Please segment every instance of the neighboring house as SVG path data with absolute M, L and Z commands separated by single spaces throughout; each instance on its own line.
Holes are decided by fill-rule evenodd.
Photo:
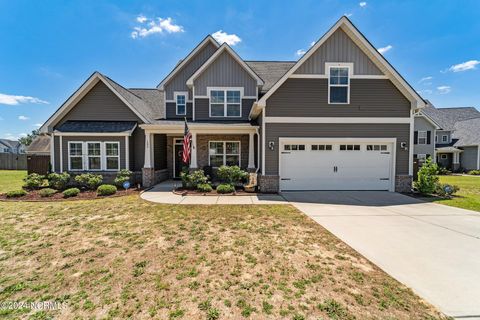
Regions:
M 435 139 L 435 156 L 433 157 L 439 165 L 453 171 L 464 171 L 480 169 L 480 112 L 476 109 L 472 107 L 452 108 L 436 108 L 430 103 L 421 112 L 425 117 L 437 124 L 440 128 L 436 130 Z
M 25 146 L 20 143 L 19 141 L 4 139 L 0 139 L 0 153 L 5 153 L 20 154 L 25 153 Z
M 435 139 L 437 130 L 441 129 L 439 125 L 433 120 L 429 117 L 425 115 L 421 110 L 415 115 L 414 122 L 414 159 L 420 167 L 424 163 L 427 158 L 432 158 L 434 162 L 436 158 Z
M 127 89 L 96 71 L 48 120 L 40 130 L 51 137 L 51 157 L 54 170 L 75 172 L 92 171 L 112 176 L 120 169 L 125 168 L 142 173 L 143 186 L 150 186 L 162 180 L 179 177 L 182 164 L 182 142 L 185 117 L 192 134 L 191 169 L 209 166 L 234 165 L 257 172 L 260 190 L 264 192 L 277 192 L 283 190 L 371 190 L 410 191 L 413 173 L 414 116 L 426 103 L 346 17 L 342 17 L 297 62 L 273 61 L 245 61 L 227 44 L 218 44 L 211 36 L 207 37 L 163 79 L 156 89 Z

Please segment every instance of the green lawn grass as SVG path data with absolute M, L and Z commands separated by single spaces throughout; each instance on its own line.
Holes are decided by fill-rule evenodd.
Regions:
M 446 199 L 435 201 L 438 203 L 461 208 L 472 210 L 480 212 L 480 176 L 458 176 L 450 175 L 448 176 L 440 176 L 440 182 L 455 185 L 460 188 L 459 192 L 451 199 Z
M 24 182 L 23 183 L 23 178 L 27 175 L 27 171 L 23 170 L 0 170 L 0 193 L 4 193 L 9 191 L 21 189 L 22 186 Z

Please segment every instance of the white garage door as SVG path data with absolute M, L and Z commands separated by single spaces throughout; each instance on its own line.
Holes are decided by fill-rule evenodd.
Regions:
M 313 139 L 285 139 L 280 139 L 280 187 L 281 191 L 294 190 L 393 190 L 393 174 L 394 142 L 356 140 L 352 139 L 341 141 L 333 141 L 322 139 L 317 140 Z

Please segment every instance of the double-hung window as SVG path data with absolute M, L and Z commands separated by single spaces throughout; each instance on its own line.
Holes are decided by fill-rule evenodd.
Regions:
M 418 131 L 418 144 L 423 145 L 427 144 L 427 131 Z
M 119 170 L 120 168 L 120 150 L 119 142 L 105 142 L 105 158 L 106 158 L 105 162 L 106 170 Z
M 442 142 L 445 142 L 443 143 L 448 142 L 448 135 L 442 135 Z
M 235 89 L 210 89 L 210 117 L 241 117 L 241 90 Z
M 223 165 L 232 166 L 240 166 L 240 141 L 209 141 L 209 162 L 210 166 L 215 167 L 219 167 Z
M 69 170 L 83 170 L 83 142 L 69 142 Z
M 328 91 L 329 104 L 349 104 L 349 100 L 350 88 L 349 89 L 350 81 L 350 66 L 328 66 L 329 74 L 328 73 L 329 79 Z
M 101 170 L 101 143 L 99 142 L 88 142 L 86 143 L 87 147 L 87 170 Z
M 187 113 L 187 108 L 186 104 L 187 100 L 187 93 L 185 92 L 175 92 L 174 97 L 175 95 L 176 109 L 176 115 L 186 115 Z
M 120 168 L 120 142 L 117 141 L 113 142 L 77 141 L 68 141 L 68 171 L 90 171 L 111 170 L 118 171 Z

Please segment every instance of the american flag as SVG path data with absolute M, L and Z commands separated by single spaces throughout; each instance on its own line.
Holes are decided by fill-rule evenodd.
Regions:
M 191 138 L 192 136 L 190 132 L 188 127 L 186 117 L 185 120 L 185 127 L 184 132 L 183 147 L 183 151 L 182 160 L 185 165 L 188 166 L 190 162 L 191 142 Z

